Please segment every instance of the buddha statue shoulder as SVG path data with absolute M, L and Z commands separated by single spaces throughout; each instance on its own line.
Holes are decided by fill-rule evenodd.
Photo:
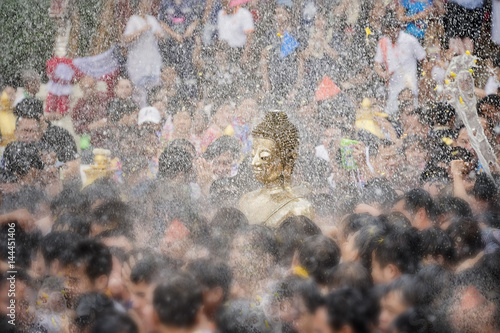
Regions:
M 244 195 L 239 202 L 239 208 L 248 219 L 250 224 L 262 224 L 274 228 L 278 227 L 288 216 L 303 215 L 312 219 L 314 214 L 313 208 L 309 201 L 293 190 L 291 186 L 291 177 L 297 155 L 299 143 L 298 129 L 288 119 L 284 112 L 268 112 L 264 119 L 253 131 L 252 168 L 255 178 L 263 184 L 262 188 Z

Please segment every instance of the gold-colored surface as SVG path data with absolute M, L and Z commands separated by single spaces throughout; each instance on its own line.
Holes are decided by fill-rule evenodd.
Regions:
M 93 154 L 94 152 L 94 164 L 90 165 L 89 169 L 84 170 L 86 177 L 85 183 L 83 187 L 90 185 L 98 179 L 102 178 L 111 177 L 115 172 L 117 168 L 111 167 L 109 156 L 111 151 L 103 149 L 94 149 Z
M 302 215 L 312 218 L 314 214 L 312 206 L 306 199 L 297 194 L 292 190 L 290 180 L 299 145 L 297 128 L 289 122 L 287 116 L 281 112 L 271 112 L 266 115 L 263 123 L 259 124 L 253 132 L 252 168 L 256 179 L 265 185 L 260 189 L 246 194 L 240 199 L 239 208 L 248 219 L 250 224 L 263 224 L 270 227 L 277 228 L 288 216 Z

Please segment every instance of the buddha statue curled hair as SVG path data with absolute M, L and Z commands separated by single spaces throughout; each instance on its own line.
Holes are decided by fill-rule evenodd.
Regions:
M 252 131 L 253 136 L 256 137 L 273 140 L 277 145 L 284 170 L 288 173 L 288 177 L 291 175 L 297 156 L 299 145 L 299 134 L 295 125 L 290 122 L 286 114 L 280 111 L 273 111 L 266 114 L 263 121 Z

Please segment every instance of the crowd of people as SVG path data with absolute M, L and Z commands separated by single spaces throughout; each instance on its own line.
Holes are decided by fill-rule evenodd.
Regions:
M 500 53 L 496 53 L 500 42 L 500 2 L 479 0 L 162 0 L 120 1 L 133 9 L 112 52 L 120 69 L 105 81 L 78 72 L 69 59 L 58 60 L 59 68 L 47 63 L 48 77 L 28 67 L 17 78 L 1 77 L 0 136 L 0 332 L 108 332 L 113 333 L 192 332 L 403 333 L 472 332 L 500 332 L 500 171 L 493 160 L 487 169 L 478 158 L 485 155 L 472 140 L 482 131 L 494 155 L 500 158 Z M 262 186 L 252 174 L 253 148 L 252 131 L 268 112 L 283 111 L 299 130 L 300 146 L 291 175 L 293 192 L 313 205 L 314 217 L 289 216 L 275 228 L 251 223 L 238 208 L 241 196 Z M 445 94 L 446 72 L 454 56 L 478 55 L 478 66 L 474 70 L 477 118 L 483 129 L 470 129 Z M 97 178 L 84 170 L 99 170 Z

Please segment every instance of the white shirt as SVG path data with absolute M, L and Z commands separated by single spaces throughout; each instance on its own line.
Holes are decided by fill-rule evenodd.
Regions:
M 374 60 L 380 64 L 384 64 L 392 75 L 389 81 L 389 85 L 390 87 L 403 89 L 408 87 L 415 91 L 417 90 L 417 60 L 422 60 L 427 56 L 425 51 L 416 38 L 404 32 L 401 31 L 394 46 L 388 37 L 382 37 L 377 46 L 376 54 Z M 387 49 L 387 52 L 383 51 L 385 45 Z
M 252 15 L 246 8 L 238 8 L 234 14 L 226 14 L 225 10 L 220 10 L 218 14 L 217 24 L 219 36 L 219 39 L 227 42 L 232 47 L 244 47 L 247 41 L 247 37 L 246 33 L 254 31 L 254 24 Z

